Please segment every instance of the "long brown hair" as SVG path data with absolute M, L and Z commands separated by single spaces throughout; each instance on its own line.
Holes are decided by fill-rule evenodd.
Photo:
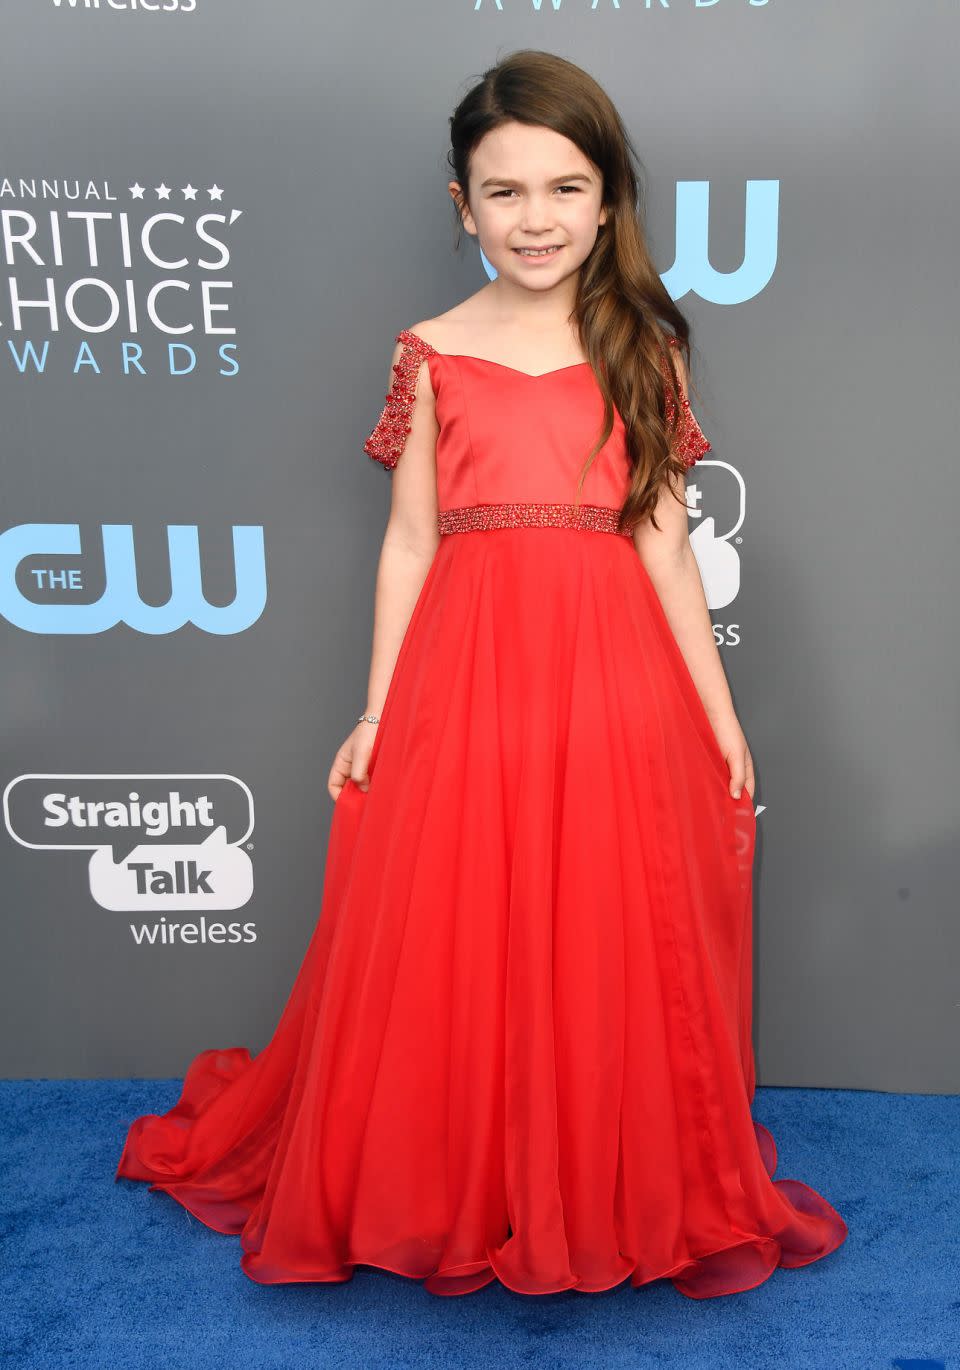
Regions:
M 668 473 L 683 474 L 684 463 L 672 450 L 673 438 L 682 415 L 680 382 L 667 337 L 676 337 L 690 376 L 690 327 L 661 281 L 645 242 L 640 161 L 613 102 L 599 84 L 580 67 L 550 52 L 523 48 L 491 66 L 461 100 L 450 119 L 449 167 L 467 197 L 471 151 L 488 132 L 509 121 L 549 127 L 574 143 L 602 174 L 603 202 L 609 212 L 591 252 L 581 267 L 574 313 L 584 351 L 596 375 L 604 401 L 603 427 L 581 473 L 579 489 L 596 455 L 612 433 L 615 404 L 623 421 L 632 476 L 629 493 L 620 513 L 620 529 L 631 528 L 648 517 L 659 530 L 653 511 Z M 668 386 L 675 417 L 669 427 L 666 420 Z M 463 229 L 459 209 L 455 207 L 459 229 Z

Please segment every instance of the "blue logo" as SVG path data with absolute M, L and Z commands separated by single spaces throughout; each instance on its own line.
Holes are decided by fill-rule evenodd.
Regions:
M 78 524 L 31 524 L 15 526 L 0 534 L 0 614 L 15 626 L 37 634 L 96 634 L 122 623 L 137 631 L 153 635 L 170 633 L 190 622 L 205 632 L 221 635 L 234 634 L 249 628 L 261 615 L 267 602 L 263 529 L 253 525 L 232 526 L 236 594 L 230 604 L 213 606 L 204 599 L 198 529 L 192 525 L 171 525 L 167 528 L 170 574 L 170 598 L 162 605 L 147 605 L 140 599 L 132 525 L 110 524 L 102 526 L 104 591 L 97 601 L 80 603 L 58 602 L 42 603 L 26 597 L 17 585 L 17 571 L 24 559 L 40 556 L 52 558 L 83 555 Z M 33 567 L 29 573 L 39 590 L 58 593 L 83 590 L 82 569 L 57 566 Z

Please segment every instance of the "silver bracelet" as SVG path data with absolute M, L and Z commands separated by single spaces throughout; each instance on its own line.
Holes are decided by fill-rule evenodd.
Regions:
M 374 724 L 378 724 L 380 720 L 379 716 L 371 713 L 369 714 L 363 713 L 358 717 L 357 722 L 367 721 Z

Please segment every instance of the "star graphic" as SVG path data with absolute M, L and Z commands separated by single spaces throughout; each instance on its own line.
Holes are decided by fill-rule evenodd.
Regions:
M 191 200 L 195 200 L 197 195 L 197 189 L 188 183 L 188 185 L 183 188 L 183 194 L 185 199 Z
M 145 188 L 138 183 L 136 183 L 128 188 L 132 198 L 142 200 L 143 198 Z
M 155 188 L 159 199 L 169 199 L 170 195 L 170 188 L 165 185 L 165 183 L 161 183 L 161 185 Z
M 211 200 L 222 200 L 223 190 L 215 184 L 207 190 Z

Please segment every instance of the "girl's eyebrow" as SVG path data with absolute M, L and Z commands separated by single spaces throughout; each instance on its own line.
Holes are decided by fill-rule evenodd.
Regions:
M 522 186 L 522 182 L 505 178 L 491 177 L 483 181 L 480 186 L 480 190 L 491 185 L 498 185 L 512 187 Z M 549 184 L 557 184 L 575 181 L 591 182 L 591 177 L 582 173 L 575 173 L 554 178 Z

